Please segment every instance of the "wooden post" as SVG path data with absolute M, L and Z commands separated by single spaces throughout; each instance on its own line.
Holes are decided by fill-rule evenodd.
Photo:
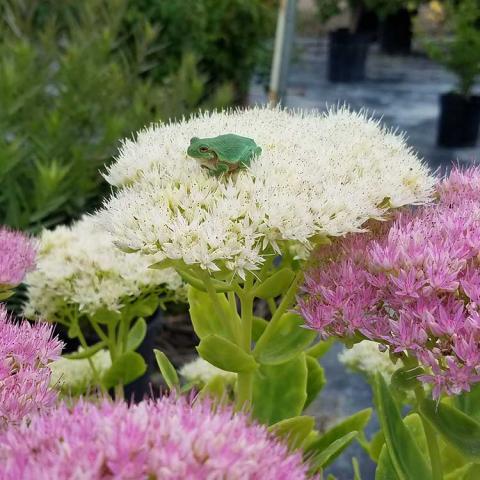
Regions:
M 274 105 L 281 104 L 286 92 L 289 65 L 294 38 L 295 30 L 296 0 L 281 0 L 280 5 L 277 22 L 272 66 L 269 91 L 269 102 Z

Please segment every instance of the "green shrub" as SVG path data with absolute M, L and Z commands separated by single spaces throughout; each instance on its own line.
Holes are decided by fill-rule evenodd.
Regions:
M 177 69 L 183 51 L 193 51 L 199 60 L 199 69 L 206 74 L 211 85 L 219 86 L 229 82 L 234 86 L 236 103 L 244 101 L 255 66 L 265 59 L 265 40 L 273 36 L 277 1 L 272 0 L 138 0 L 130 4 L 128 19 L 131 25 L 136 23 L 139 18 L 147 18 L 159 28 L 159 42 L 160 52 L 164 53 L 160 74 Z
M 445 3 L 445 25 L 446 32 L 442 38 L 431 40 L 423 38 L 423 42 L 430 57 L 444 66 L 455 74 L 458 79 L 457 92 L 465 96 L 469 96 L 477 78 L 480 74 L 480 0 L 458 0 Z
M 152 121 L 188 114 L 199 108 L 214 108 L 232 104 L 232 86 L 216 82 L 217 89 L 207 88 L 207 77 L 199 73 L 197 57 L 185 49 L 179 51 L 173 70 L 162 70 L 162 52 L 159 48 L 159 29 L 147 20 L 138 19 L 128 32 L 124 22 L 131 2 L 127 0 L 85 0 L 81 2 L 64 1 L 14 0 L 0 4 L 0 179 L 2 186 L 0 193 L 0 223 L 33 231 L 77 218 L 83 212 L 96 207 L 106 187 L 100 173 L 118 146 L 118 139 L 127 136 Z M 157 70 L 162 71 L 162 75 L 152 75 Z

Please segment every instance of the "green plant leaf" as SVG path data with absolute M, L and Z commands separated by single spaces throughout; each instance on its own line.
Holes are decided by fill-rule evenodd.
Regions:
M 323 368 L 316 359 L 312 357 L 307 355 L 306 357 L 307 369 L 308 373 L 307 380 L 307 399 L 305 403 L 304 408 L 311 404 L 311 403 L 318 395 L 324 386 L 326 382 L 325 374 Z
M 213 365 L 223 370 L 231 372 L 250 372 L 255 370 L 258 366 L 253 356 L 249 354 L 232 342 L 224 338 L 217 335 L 208 335 L 202 339 L 199 345 L 196 349 L 202 358 Z
M 169 360 L 165 353 L 157 349 L 154 349 L 154 352 L 157 363 L 161 373 L 170 390 L 177 388 L 180 384 L 180 382 L 176 371 L 174 367 Z
M 424 369 L 421 367 L 412 368 L 408 367 L 401 367 L 394 372 L 391 378 L 391 386 L 400 390 L 405 390 L 410 391 L 416 387 L 419 383 L 418 376 L 419 376 L 425 373 Z
M 329 446 L 350 433 L 355 431 L 355 436 L 357 436 L 358 432 L 363 430 L 369 421 L 371 416 L 372 410 L 369 408 L 358 412 L 344 420 L 340 422 L 329 430 L 317 440 L 308 446 L 306 450 L 307 453 L 315 454 L 317 452 L 324 452 Z M 340 449 L 337 454 L 341 453 Z M 335 456 L 330 459 L 333 460 Z
M 92 317 L 93 321 L 101 324 L 112 325 L 116 325 L 121 318 L 121 314 L 118 312 L 108 310 L 105 308 L 99 308 Z
M 455 407 L 462 411 L 462 412 L 480 422 L 480 384 L 472 386 L 471 391 L 460 394 L 453 397 Z
M 274 298 L 284 293 L 290 285 L 295 277 L 295 273 L 289 268 L 283 268 L 278 270 L 270 276 L 257 287 L 253 291 L 254 296 L 264 299 Z
M 293 313 L 286 313 L 280 317 L 276 323 L 266 330 L 269 335 L 262 335 L 255 346 L 253 353 L 256 359 L 261 363 L 267 365 L 277 365 L 285 362 L 291 359 L 297 355 L 310 345 L 317 336 L 317 332 L 303 328 L 305 322 L 300 315 Z
M 286 441 L 291 451 L 292 450 L 299 448 L 310 433 L 313 430 L 315 422 L 314 418 L 309 416 L 298 416 L 283 420 L 274 424 L 269 427 L 269 431 L 280 437 Z
M 106 346 L 108 344 L 104 341 L 101 341 L 87 348 L 77 352 L 74 352 L 62 355 L 62 357 L 72 360 L 78 360 L 85 359 L 89 358 Z
M 189 272 L 183 269 L 177 268 L 177 271 L 185 283 L 202 292 L 206 293 L 207 290 L 202 280 L 196 277 Z M 217 279 L 211 279 L 212 284 L 215 289 L 217 293 L 224 293 L 232 290 L 233 288 L 231 284 L 216 280 Z M 152 266 L 149 268 L 158 268 L 153 266 Z
M 145 338 L 147 330 L 147 326 L 146 322 L 143 318 L 139 318 L 128 332 L 126 350 L 129 351 L 133 351 L 137 349 Z
M 141 299 L 136 301 L 129 306 L 130 314 L 135 317 L 149 317 L 154 314 L 158 307 L 159 303 L 159 297 L 155 294 L 151 294 Z
M 360 466 L 356 457 L 353 457 L 352 460 L 352 464 L 354 472 L 354 479 L 352 480 L 361 480 Z
M 453 471 L 446 475 L 445 474 L 444 480 L 478 480 L 480 477 L 480 464 L 476 463 L 469 463 Z
M 431 400 L 426 399 L 421 402 L 420 412 L 444 438 L 448 442 L 468 457 L 474 459 L 480 459 L 480 424 L 471 417 L 470 417 L 456 408 L 441 402 L 438 405 Z
M 254 342 L 257 342 L 265 330 L 268 325 L 268 321 L 260 317 L 256 316 L 253 317 L 252 328 L 252 338 Z
M 106 388 L 111 388 L 117 385 L 127 385 L 145 373 L 146 369 L 146 365 L 142 356 L 135 352 L 126 352 L 118 357 L 112 364 L 110 368 L 106 372 L 103 377 L 103 383 Z
M 369 445 L 368 452 L 373 461 L 378 463 L 380 454 L 383 447 L 385 443 L 385 439 L 382 429 L 375 434 L 371 440 Z
M 219 375 L 216 375 L 208 381 L 200 391 L 198 397 L 200 399 L 209 398 L 217 402 L 228 401 L 227 391 L 228 387 L 223 377 Z
M 306 390 L 307 384 L 307 369 L 305 355 L 301 354 L 296 357 L 280 365 L 261 365 L 259 369 L 255 372 L 253 384 L 253 416 L 262 423 L 268 424 L 272 424 L 291 417 L 299 416 L 302 412 L 307 396 Z
M 309 461 L 310 465 L 312 465 L 312 471 L 317 471 L 327 466 L 335 460 L 350 444 L 355 438 L 358 434 L 358 431 L 353 431 L 340 438 L 336 440 L 330 444 L 324 449 L 313 454 Z
M 6 300 L 12 296 L 13 296 L 14 292 L 13 290 L 0 290 L 0 301 L 2 301 Z
M 228 301 L 223 294 L 217 294 L 216 302 L 214 302 L 210 295 L 200 291 L 190 286 L 188 289 L 188 297 L 190 317 L 196 334 L 202 339 L 209 335 L 217 335 L 235 342 L 235 337 L 232 326 L 232 322 L 238 321 L 238 317 L 234 320 L 227 316 L 232 315 Z
M 418 478 L 424 480 L 430 480 L 432 477 L 431 472 L 418 448 L 416 443 L 411 433 L 404 424 L 397 406 L 395 403 L 381 374 L 377 374 L 375 380 L 375 397 L 379 419 L 384 433 L 389 456 L 394 467 L 396 473 L 400 480 L 410 480 L 413 478 Z
M 334 344 L 335 340 L 334 338 L 330 338 L 326 340 L 322 340 L 318 342 L 306 350 L 306 354 L 314 358 L 318 359 L 320 358 L 328 352 L 333 344 Z
M 386 444 L 383 444 L 378 460 L 378 462 L 375 474 L 375 480 L 400 480 L 400 478 L 397 474 L 394 467 L 387 448 Z

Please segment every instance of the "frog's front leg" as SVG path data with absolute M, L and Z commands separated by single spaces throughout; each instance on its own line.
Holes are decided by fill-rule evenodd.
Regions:
M 219 176 L 228 172 L 229 171 L 229 167 L 228 164 L 220 162 L 216 165 L 215 169 L 212 170 L 212 174 L 216 176 Z

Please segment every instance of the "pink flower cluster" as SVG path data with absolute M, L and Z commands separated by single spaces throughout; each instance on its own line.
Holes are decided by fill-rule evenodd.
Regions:
M 35 244 L 30 238 L 19 232 L 12 231 L 4 227 L 0 227 L 0 287 L 9 288 L 16 286 L 22 281 L 26 273 L 33 267 L 35 259 L 36 251 Z
M 294 480 L 307 478 L 307 469 L 299 453 L 288 453 L 286 446 L 272 437 L 264 427 L 250 423 L 243 414 L 235 414 L 226 407 L 214 412 L 208 403 L 197 402 L 192 405 L 185 400 L 165 397 L 157 401 L 146 401 L 129 407 L 126 403 L 115 403 L 105 400 L 97 404 L 81 401 L 70 408 L 63 404 L 48 414 L 35 416 L 32 420 L 0 434 L 0 478 L 7 480 L 42 480 L 84 478 L 91 480 L 120 478 L 127 479 L 198 480 L 202 479 L 257 480 Z
M 58 340 L 52 338 L 52 325 L 41 323 L 32 325 L 28 322 L 16 323 L 9 318 L 5 309 L 0 304 L 0 429 L 6 425 L 20 421 L 24 417 L 51 406 L 56 401 L 56 393 L 49 387 L 50 377 L 50 370 L 46 364 L 60 355 L 62 345 Z
M 374 225 L 370 233 L 349 236 L 332 247 L 324 248 L 318 252 L 318 264 L 307 274 L 303 296 L 299 300 L 299 307 L 308 325 L 325 336 L 368 338 L 378 342 L 395 354 L 409 354 L 415 356 L 427 371 L 419 379 L 433 385 L 433 396 L 437 399 L 440 393 L 455 394 L 469 390 L 471 384 L 480 381 L 480 168 L 472 168 L 465 171 L 456 169 L 438 187 L 438 200 L 435 204 L 398 213 L 392 223 Z

